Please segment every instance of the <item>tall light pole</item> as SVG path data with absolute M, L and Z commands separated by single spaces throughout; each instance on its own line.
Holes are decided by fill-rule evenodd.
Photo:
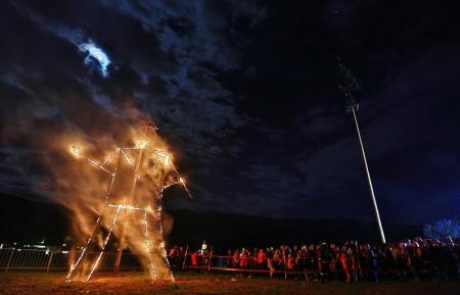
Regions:
M 364 146 L 358 122 L 357 115 L 357 111 L 359 107 L 352 93 L 359 89 L 359 83 L 350 71 L 341 63 L 339 58 L 339 69 L 344 79 L 343 84 L 339 85 L 339 87 L 342 91 L 346 98 L 347 107 L 347 111 L 351 112 L 353 117 L 354 124 L 358 138 L 365 171 L 367 177 L 369 188 L 377 222 L 378 225 L 382 243 L 386 243 L 386 239 L 380 215 L 377 202 L 374 191 L 371 177 L 368 165 Z

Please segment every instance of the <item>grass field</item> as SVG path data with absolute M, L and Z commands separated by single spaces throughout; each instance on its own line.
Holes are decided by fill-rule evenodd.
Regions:
M 272 280 L 260 278 L 243 278 L 233 279 L 229 276 L 208 274 L 178 274 L 177 279 L 177 286 L 166 284 L 152 284 L 142 274 L 126 273 L 117 277 L 103 274 L 99 274 L 89 283 L 75 282 L 69 284 L 64 282 L 63 274 L 25 273 L 0 273 L 0 295 L 13 294 L 23 295 L 32 294 L 55 294 L 59 295 L 76 294 L 164 294 L 210 294 L 301 294 L 305 295 L 338 294 L 454 294 L 460 294 L 460 282 L 445 281 L 417 282 L 395 282 L 373 283 L 364 282 L 349 284 L 341 282 L 333 282 L 323 285 L 317 282 L 310 282 L 290 280 Z

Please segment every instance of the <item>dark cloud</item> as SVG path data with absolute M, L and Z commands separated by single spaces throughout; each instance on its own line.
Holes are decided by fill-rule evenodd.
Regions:
M 397 8 L 383 1 L 355 1 L 351 4 L 345 1 L 296 2 L 289 5 L 275 1 L 101 1 L 56 1 L 44 6 L 38 2 L 11 1 L 1 4 L 0 23 L 3 33 L 0 37 L 1 144 L 0 189 L 2 193 L 25 196 L 46 195 L 46 191 L 37 191 L 35 184 L 45 172 L 34 160 L 42 151 L 32 142 L 55 131 L 77 130 L 94 137 L 101 134 L 113 120 L 120 123 L 131 118 L 135 109 L 151 116 L 175 151 L 181 168 L 191 181 L 191 188 L 197 197 L 192 201 L 176 198 L 167 201 L 169 207 L 238 212 L 279 217 L 343 217 L 372 218 L 372 213 L 358 147 L 350 115 L 345 112 L 343 99 L 337 89 L 337 56 L 341 56 L 359 79 L 364 88 L 358 94 L 360 105 L 359 117 L 384 221 L 421 222 L 444 215 L 455 214 L 460 201 L 456 184 L 459 142 L 456 136 L 460 58 L 454 29 L 458 23 L 454 8 L 431 7 L 427 1 L 399 4 Z M 106 52 L 111 61 L 108 77 L 83 62 L 88 54 L 79 50 L 80 44 L 91 41 Z
M 238 97 L 223 85 L 217 77 L 223 72 L 238 69 L 240 50 L 230 43 L 232 38 L 242 41 L 246 37 L 235 29 L 233 24 L 243 17 L 248 23 L 248 28 L 254 28 L 264 17 L 264 9 L 252 3 L 228 2 L 220 4 L 204 1 L 178 3 L 119 1 L 115 2 L 97 1 L 58 3 L 44 6 L 34 3 L 16 1 L 4 4 L 4 27 L 17 27 L 16 31 L 4 35 L 1 81 L 4 90 L 3 102 L 15 102 L 3 110 L 4 132 L 2 138 L 3 145 L 13 147 L 7 157 L 20 158 L 20 153 L 14 154 L 20 144 L 29 148 L 32 138 L 37 136 L 30 128 L 39 121 L 40 135 L 56 131 L 52 126 L 59 125 L 59 129 L 94 129 L 94 123 L 103 130 L 103 124 L 112 118 L 126 118 L 126 103 L 134 104 L 142 111 L 153 116 L 163 132 L 174 145 L 179 155 L 184 153 L 185 167 L 194 167 L 195 177 L 216 175 L 216 169 L 211 167 L 213 158 L 227 156 L 235 157 L 242 148 L 236 143 L 232 143 L 229 137 L 236 129 L 252 122 L 236 112 L 235 103 Z M 98 60 L 88 60 L 88 52 L 82 52 L 80 44 L 92 42 L 110 58 L 109 77 L 100 77 L 101 72 L 84 65 Z M 33 181 L 20 175 L 14 178 L 2 177 L 3 192 L 13 194 L 19 186 L 33 193 Z M 5 163 L 5 170 L 24 165 L 18 161 Z M 216 140 L 227 141 L 225 145 Z M 14 115 L 8 110 L 14 109 Z M 39 152 L 35 146 L 33 152 Z

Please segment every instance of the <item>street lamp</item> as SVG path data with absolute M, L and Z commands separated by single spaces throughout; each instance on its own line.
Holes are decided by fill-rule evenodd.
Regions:
M 341 62 L 339 57 L 339 69 L 344 79 L 344 80 L 342 85 L 338 85 L 341 90 L 346 98 L 347 108 L 347 112 L 351 112 L 353 117 L 354 124 L 359 142 L 362 157 L 366 175 L 367 177 L 369 188 L 376 218 L 378 225 L 382 243 L 386 243 L 386 239 L 383 227 L 381 220 L 377 202 L 374 191 L 371 177 L 370 172 L 368 166 L 366 155 L 357 117 L 357 113 L 359 106 L 356 102 L 356 100 L 352 93 L 360 88 L 359 84 L 358 82 L 349 69 L 346 68 Z

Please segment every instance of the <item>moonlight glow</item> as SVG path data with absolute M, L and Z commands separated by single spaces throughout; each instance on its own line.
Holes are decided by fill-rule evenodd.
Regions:
M 87 66 L 97 62 L 98 69 L 103 77 L 108 77 L 109 73 L 108 71 L 108 67 L 111 63 L 110 59 L 106 52 L 101 48 L 97 46 L 94 42 L 88 40 L 88 42 L 80 44 L 78 48 L 82 52 L 86 54 L 84 62 Z

